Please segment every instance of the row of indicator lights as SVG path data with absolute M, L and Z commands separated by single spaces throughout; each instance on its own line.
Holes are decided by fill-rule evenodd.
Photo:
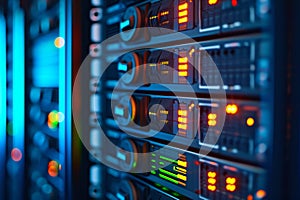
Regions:
M 216 178 L 216 174 L 217 176 L 216 172 L 212 171 L 209 171 L 207 174 L 208 178 L 207 180 L 208 184 L 207 188 L 208 190 L 213 192 L 216 191 L 217 187 L 216 186 L 217 181 Z M 227 177 L 226 180 L 226 190 L 230 192 L 234 192 L 236 189 L 236 182 L 237 182 L 236 178 L 232 177 Z
M 179 131 L 184 132 L 187 130 L 187 125 L 188 121 L 187 116 L 187 110 L 178 110 L 178 127 Z
M 235 104 L 228 104 L 226 107 L 226 114 L 230 115 L 234 115 L 238 113 L 238 106 Z M 217 122 L 217 114 L 213 113 L 209 113 L 207 117 L 208 119 L 208 125 L 211 126 L 216 126 Z M 253 117 L 248 117 L 246 120 L 246 122 L 247 126 L 251 127 L 252 126 L 255 124 L 255 121 Z
M 208 0 L 208 4 L 211 5 L 215 5 L 220 1 L 218 0 Z M 233 7 L 236 7 L 238 4 L 238 0 L 231 0 L 231 3 Z
M 188 22 L 188 3 L 182 3 L 184 4 L 179 4 L 178 7 L 178 18 L 179 16 L 178 23 L 180 24 Z
M 208 184 L 207 189 L 210 191 L 215 192 L 217 188 L 216 185 L 216 177 L 217 173 L 213 171 L 209 171 L 207 174 L 208 178 L 207 180 Z M 232 192 L 236 191 L 236 187 L 237 179 L 234 177 L 227 177 L 225 181 L 226 183 L 226 187 L 225 189 L 230 192 Z M 266 192 L 263 190 L 258 190 L 256 193 L 256 197 L 259 199 L 266 197 Z M 248 195 L 247 200 L 253 200 L 253 196 L 252 195 Z
M 178 76 L 183 77 L 187 77 L 188 75 L 188 58 L 186 57 L 182 57 L 178 58 Z
M 217 183 L 216 178 L 216 174 L 217 176 L 216 172 L 210 171 L 207 173 L 208 179 L 207 181 L 208 183 L 207 189 L 213 192 L 216 191 L 217 187 L 216 186 L 216 181 Z

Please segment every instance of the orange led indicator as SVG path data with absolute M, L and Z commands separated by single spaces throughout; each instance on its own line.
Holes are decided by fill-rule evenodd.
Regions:
M 56 48 L 62 48 L 64 46 L 65 42 L 64 38 L 60 37 L 58 37 L 54 40 L 54 44 Z
M 214 5 L 218 3 L 218 0 L 208 0 L 208 4 L 210 5 Z
M 250 193 L 247 197 L 247 200 L 253 200 L 253 197 Z
M 48 172 L 49 176 L 53 177 L 57 177 L 58 175 L 58 171 L 59 171 L 61 167 L 58 163 L 58 162 L 53 160 L 49 162 L 48 165 Z
M 246 122 L 247 126 L 251 127 L 252 126 L 254 125 L 255 121 L 252 117 L 248 117 L 250 118 L 247 118 Z
M 236 104 L 228 104 L 226 107 L 226 113 L 228 114 L 232 114 L 233 115 L 237 113 L 238 112 L 238 108 Z
M 260 199 L 264 198 L 266 196 L 266 192 L 263 190 L 258 190 L 256 193 L 256 197 Z

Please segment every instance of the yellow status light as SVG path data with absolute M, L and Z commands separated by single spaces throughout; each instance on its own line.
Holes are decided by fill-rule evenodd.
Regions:
M 211 120 L 215 120 L 217 118 L 217 114 L 210 113 L 208 116 L 208 119 Z
M 182 76 L 183 77 L 188 76 L 188 72 L 186 71 L 179 71 L 178 74 L 178 76 Z
M 209 178 L 208 180 L 208 184 L 209 183 L 213 185 L 216 183 L 216 179 L 212 178 Z
M 226 185 L 226 190 L 232 192 L 234 192 L 236 190 L 236 186 L 234 185 Z
M 214 192 L 215 190 L 216 192 L 216 186 L 214 185 L 208 185 L 207 189 Z
M 178 69 L 181 70 L 187 70 L 188 69 L 188 65 L 186 64 L 182 64 L 178 66 Z
M 216 172 L 209 171 L 207 175 L 209 176 L 207 177 L 214 178 L 216 177 Z
M 183 123 L 187 123 L 187 118 L 179 117 L 178 118 L 178 122 Z
M 208 123 L 209 126 L 216 126 L 217 123 L 216 120 L 209 120 Z
M 182 167 L 187 167 L 187 162 L 185 161 L 178 160 L 177 164 Z
M 183 181 L 187 181 L 187 177 L 183 175 L 179 174 L 177 174 L 177 178 L 183 180 Z
M 178 10 L 180 10 L 178 11 L 185 10 L 188 8 L 188 3 L 183 3 L 185 4 L 181 4 L 178 6 Z
M 188 22 L 188 17 L 182 17 L 184 18 L 179 18 L 178 23 L 180 24 Z
M 187 10 L 183 10 L 185 11 L 182 11 L 178 13 L 178 17 L 183 17 L 188 15 L 188 11 Z
M 254 118 L 250 117 L 248 118 L 247 118 L 246 122 L 247 126 L 251 127 L 252 126 L 253 126 L 255 122 Z
M 232 114 L 233 115 L 237 113 L 238 112 L 238 108 L 236 104 L 228 104 L 226 107 L 226 113 L 228 114 Z
M 236 178 L 228 177 L 227 179 L 226 177 L 226 182 L 227 184 L 231 184 L 232 185 L 236 183 Z
M 185 110 L 178 110 L 178 115 L 181 116 L 187 116 L 187 111 Z
M 210 5 L 214 5 L 218 3 L 218 0 L 208 0 L 208 4 Z
M 160 13 L 161 16 L 168 15 L 169 13 L 169 11 L 165 11 Z
M 187 130 L 187 125 L 185 124 L 178 124 L 178 128 L 180 129 Z
M 178 57 L 178 62 L 181 63 L 187 63 L 188 62 L 188 58 L 186 57 L 180 57 L 179 59 Z

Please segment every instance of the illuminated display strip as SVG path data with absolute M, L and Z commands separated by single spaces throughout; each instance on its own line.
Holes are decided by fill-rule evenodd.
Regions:
M 25 29 L 24 22 L 24 14 L 23 10 L 19 6 L 20 1 L 13 1 L 12 8 L 12 58 L 12 122 L 12 136 L 11 134 L 12 145 L 9 149 L 9 153 L 13 162 L 12 166 L 16 171 L 11 177 L 11 185 L 17 193 L 11 193 L 11 199 L 21 199 L 24 195 L 23 185 L 24 177 L 24 171 L 25 165 L 24 158 L 23 153 L 24 155 L 25 129 L 24 131 L 25 123 L 25 84 L 25 60 L 24 56 L 25 52 L 25 44 L 24 39 L 25 35 L 24 30 Z
M 217 114 L 211 113 L 209 113 L 207 117 L 208 119 L 208 126 L 216 126 L 217 122 Z
M 186 107 L 186 105 L 181 104 L 180 106 L 180 110 L 178 110 L 178 120 L 177 118 L 178 124 L 178 133 L 184 135 L 188 134 L 187 133 L 188 125 L 188 117 Z
M 186 57 L 179 57 L 178 60 L 178 76 L 181 77 L 187 77 L 188 75 L 188 58 Z
M 217 173 L 214 171 L 208 171 L 207 176 L 207 188 L 208 190 L 213 192 L 217 190 L 217 186 L 216 185 L 217 181 L 216 179 Z
M 178 23 L 180 24 L 188 22 L 188 4 L 187 2 L 183 4 L 179 4 L 178 9 L 179 10 L 178 15 Z
M 185 181 L 187 181 L 187 177 L 181 174 L 175 174 L 169 171 L 163 169 L 159 169 L 159 171 L 165 174 L 178 179 Z
M 5 165 L 6 145 L 6 26 L 5 19 L 1 12 L 0 13 L 0 41 L 2 41 L 0 45 L 0 111 L 1 109 L 0 116 L 0 159 L 1 157 L 0 164 L 0 168 L 5 169 Z M 4 182 L 5 174 L 5 170 L 2 170 L 0 172 L 0 180 L 3 184 Z M 0 199 L 4 199 L 4 191 L 5 193 L 4 187 L 0 187 Z
M 179 184 L 183 186 L 186 186 L 186 184 L 182 182 L 181 182 L 169 177 L 162 174 L 159 174 L 159 177 L 173 183 L 178 185 Z

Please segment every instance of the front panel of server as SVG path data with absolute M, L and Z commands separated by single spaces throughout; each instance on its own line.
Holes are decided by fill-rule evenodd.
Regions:
M 61 200 L 65 199 L 152 200 L 196 200 L 237 200 L 298 199 L 299 175 L 299 109 L 298 90 L 299 84 L 298 49 L 299 15 L 297 11 L 300 3 L 296 0 L 285 1 L 257 0 L 55 0 L 0 0 L 0 199 Z
M 216 0 L 190 1 L 183 0 L 139 1 L 91 1 L 74 10 L 82 13 L 81 22 L 77 27 L 86 30 L 77 38 L 89 44 L 82 45 L 81 52 L 89 52 L 75 64 L 80 66 L 73 78 L 73 107 L 74 127 L 78 132 L 82 147 L 90 151 L 84 167 L 86 175 L 81 180 L 86 184 L 82 184 L 88 191 L 86 198 L 97 199 L 268 199 L 268 173 L 273 137 L 272 108 L 273 85 L 272 65 L 271 2 L 256 0 L 220 1 Z

